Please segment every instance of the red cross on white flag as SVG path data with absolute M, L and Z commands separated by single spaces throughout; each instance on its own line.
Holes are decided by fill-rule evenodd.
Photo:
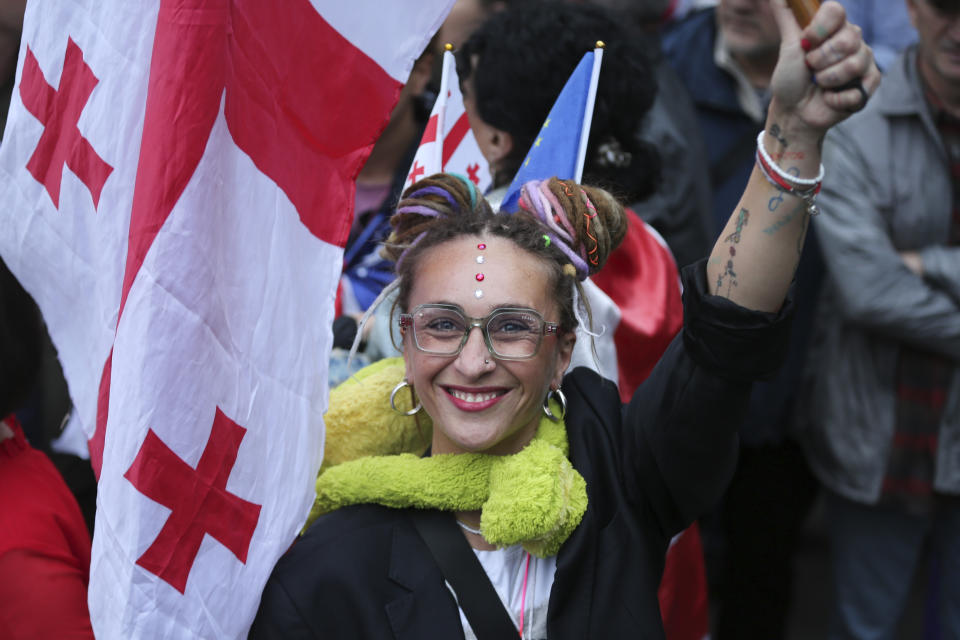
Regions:
M 463 103 L 453 54 L 449 51 L 444 51 L 443 67 L 440 92 L 433 108 L 407 179 L 406 186 L 409 186 L 419 178 L 443 171 L 460 174 L 473 182 L 481 193 L 485 193 L 492 181 L 488 164 L 482 154 L 470 127 Z
M 280 4 L 258 0 L 108 0 L 92 3 L 31 3 L 26 12 L 17 81 L 0 155 L 0 255 L 40 305 L 68 381 L 78 420 L 86 430 L 100 486 L 88 601 L 97 637 L 244 637 L 255 614 L 262 586 L 277 557 L 288 547 L 306 516 L 321 455 L 334 296 L 353 208 L 354 179 L 386 121 L 409 71 L 454 0 L 288 0 Z

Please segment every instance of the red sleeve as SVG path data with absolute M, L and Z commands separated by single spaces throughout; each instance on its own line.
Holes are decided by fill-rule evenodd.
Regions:
M 87 603 L 86 577 L 81 569 L 67 558 L 60 558 L 29 550 L 17 549 L 0 555 L 0 637 L 9 640 L 48 638 L 68 640 L 93 638 Z

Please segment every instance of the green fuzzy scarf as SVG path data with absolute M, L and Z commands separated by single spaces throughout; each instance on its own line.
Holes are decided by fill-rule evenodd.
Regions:
M 451 511 L 481 510 L 481 529 L 486 540 L 499 547 L 521 544 L 532 554 L 542 557 L 554 555 L 580 522 L 587 507 L 586 483 L 567 458 L 568 446 L 564 424 L 543 417 L 533 440 L 520 452 L 507 456 L 479 454 L 444 454 L 424 458 L 414 453 L 400 453 L 393 455 L 367 455 L 326 466 L 321 471 L 316 484 L 317 497 L 308 521 L 347 505 L 373 503 L 395 508 L 424 508 Z M 331 411 L 327 413 L 328 433 L 327 452 L 344 457 L 339 451 L 351 448 L 344 440 L 367 440 L 371 429 L 378 430 L 375 423 L 354 421 L 351 428 L 343 429 L 340 420 L 371 418 L 368 407 L 383 407 L 385 392 L 389 424 L 380 432 L 390 434 L 388 440 L 399 437 L 408 442 L 422 442 L 423 436 L 413 418 L 399 418 L 388 405 L 389 391 L 403 374 L 402 361 L 393 360 L 385 364 L 378 363 L 351 380 L 331 394 Z M 357 410 L 343 412 L 340 402 L 352 404 Z M 396 451 L 395 442 L 383 442 L 382 449 Z M 551 406 L 553 413 L 558 414 L 560 406 Z

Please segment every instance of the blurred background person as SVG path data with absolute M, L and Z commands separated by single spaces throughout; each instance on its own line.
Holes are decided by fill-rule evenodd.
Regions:
M 29 296 L 0 260 L 0 488 L 0 591 L 0 637 L 10 640 L 31 640 L 43 638 L 93 638 L 86 601 L 89 572 L 91 540 L 78 505 L 57 470 L 46 456 L 28 443 L 14 411 L 24 405 L 34 390 L 40 374 L 43 333 L 39 312 Z
M 848 19 L 862 28 L 865 42 L 872 48 L 877 63 L 881 70 L 887 70 L 905 48 L 917 41 L 917 33 L 912 24 L 904 3 L 899 0 L 840 0 L 847 12 Z
M 660 171 L 659 157 L 654 147 L 636 137 L 640 122 L 652 105 L 656 90 L 655 77 L 645 48 L 613 14 L 595 6 L 529 1 L 493 15 L 457 52 L 457 68 L 470 125 L 492 174 L 494 190 L 487 197 L 497 205 L 533 144 L 562 87 L 585 53 L 592 50 L 599 39 L 607 43 L 599 77 L 595 107 L 584 161 L 583 182 L 604 187 L 626 203 L 646 198 L 657 188 Z M 631 212 L 625 241 L 611 256 L 607 269 L 590 279 L 619 307 L 621 319 L 614 336 L 619 364 L 619 386 L 625 399 L 643 380 L 680 326 L 678 276 L 674 261 L 660 239 Z
M 826 488 L 826 509 L 836 590 L 830 638 L 892 638 L 926 545 L 936 556 L 935 588 L 940 638 L 960 638 L 960 304 L 960 4 L 954 0 L 905 0 L 906 7 L 920 40 L 890 67 L 879 91 L 866 109 L 826 138 L 823 163 L 829 167 L 821 196 L 823 214 L 813 223 L 823 247 L 828 276 L 818 319 L 816 346 L 819 357 L 810 361 L 808 415 L 804 438 L 812 467 Z M 910 637 L 920 637 L 920 629 L 910 629 Z
M 450 43 L 455 50 L 460 48 L 474 31 L 481 26 L 489 16 L 510 6 L 518 4 L 524 0 L 457 0 L 441 26 L 437 36 L 437 41 L 440 46 Z

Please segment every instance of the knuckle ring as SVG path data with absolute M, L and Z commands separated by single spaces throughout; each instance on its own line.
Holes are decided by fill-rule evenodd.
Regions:
M 849 111 L 854 112 L 858 111 L 864 108 L 868 101 L 869 95 L 863 84 L 863 80 L 862 77 L 850 81 L 835 90 L 840 91 L 850 89 L 857 89 L 860 93 L 861 98 L 858 104 L 855 106 L 848 108 Z
M 858 79 L 855 83 L 855 88 L 857 88 L 861 95 L 861 99 L 859 104 L 857 110 L 864 108 L 867 103 L 869 99 L 869 95 L 866 90 L 863 84 L 862 79 Z

